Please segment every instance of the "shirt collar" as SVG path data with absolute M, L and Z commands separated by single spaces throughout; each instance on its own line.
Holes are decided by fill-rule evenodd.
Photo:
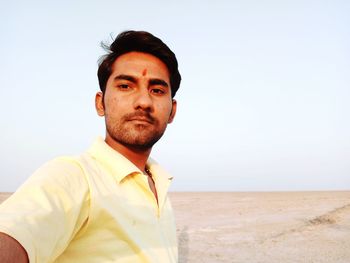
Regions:
M 98 137 L 94 142 L 87 152 L 95 159 L 105 167 L 114 177 L 119 183 L 127 176 L 136 173 L 144 173 L 139 169 L 130 161 L 124 156 L 112 148 L 104 141 L 102 137 Z M 157 162 L 150 158 L 149 158 L 146 164 L 150 171 L 157 181 L 164 183 L 173 179 L 165 170 L 163 170 Z

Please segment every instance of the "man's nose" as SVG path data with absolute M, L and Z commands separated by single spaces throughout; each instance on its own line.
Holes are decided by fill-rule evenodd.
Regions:
M 149 92 L 148 88 L 142 88 L 137 92 L 136 97 L 134 103 L 134 108 L 137 109 L 141 109 L 151 111 L 153 110 L 153 101 Z

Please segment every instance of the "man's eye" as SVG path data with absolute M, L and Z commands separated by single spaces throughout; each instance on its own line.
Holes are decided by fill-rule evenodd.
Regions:
M 118 88 L 122 90 L 126 90 L 130 88 L 130 86 L 126 84 L 122 84 L 118 85 Z
M 152 89 L 151 92 L 155 94 L 159 94 L 160 95 L 166 93 L 161 89 Z

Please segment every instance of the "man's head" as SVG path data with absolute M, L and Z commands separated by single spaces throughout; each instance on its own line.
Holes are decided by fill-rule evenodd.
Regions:
M 105 117 L 106 129 L 106 142 L 117 147 L 122 146 L 130 149 L 146 151 L 151 149 L 154 144 L 161 138 L 168 124 L 172 122 L 176 113 L 177 103 L 173 98 L 178 88 L 181 78 L 177 68 L 177 62 L 175 56 L 165 44 L 157 38 L 146 32 L 139 32 L 129 31 L 120 34 L 112 44 L 110 49 L 113 51 L 105 56 L 99 68 L 98 73 L 101 91 L 96 94 L 96 108 L 99 115 Z
M 98 72 L 99 85 L 102 92 L 104 94 L 108 79 L 112 72 L 112 66 L 115 60 L 120 56 L 127 53 L 135 51 L 151 54 L 161 60 L 166 66 L 169 72 L 170 79 L 171 93 L 172 97 L 174 97 L 180 85 L 181 80 L 181 76 L 178 69 L 178 63 L 175 55 L 163 41 L 148 32 L 142 31 L 125 31 L 120 33 L 114 41 L 109 47 L 104 45 L 108 52 L 105 56 L 101 57 Z

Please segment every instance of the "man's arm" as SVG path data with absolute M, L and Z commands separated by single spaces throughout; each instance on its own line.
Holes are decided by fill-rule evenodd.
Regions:
M 25 250 L 19 242 L 6 234 L 0 232 L 0 262 L 9 263 L 28 263 L 29 261 L 28 256 Z

